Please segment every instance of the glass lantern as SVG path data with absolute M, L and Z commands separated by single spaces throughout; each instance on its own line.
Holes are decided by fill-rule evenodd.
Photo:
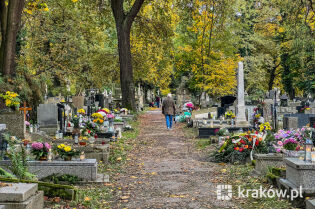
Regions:
M 312 161 L 312 152 L 313 144 L 311 140 L 310 139 L 306 139 L 305 146 L 305 156 L 304 160 L 306 161 L 310 161 L 308 162 Z

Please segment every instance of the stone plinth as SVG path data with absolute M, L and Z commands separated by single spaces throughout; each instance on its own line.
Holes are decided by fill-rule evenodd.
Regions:
M 311 199 L 313 200 L 306 200 L 306 209 L 315 209 L 315 199 Z
M 0 132 L 5 130 L 6 128 L 6 124 L 0 124 Z
M 280 180 L 281 184 L 288 188 L 298 188 L 302 187 L 302 191 L 306 193 L 307 194 L 315 194 L 315 165 L 311 162 L 306 162 L 297 158 L 285 158 L 284 161 L 286 165 L 286 179 L 282 179 Z
M 96 159 L 86 159 L 82 161 L 78 160 L 66 161 L 54 161 L 50 162 L 46 161 L 29 161 L 28 163 L 29 167 L 29 171 L 34 174 L 40 179 L 49 176 L 53 174 L 65 174 L 74 175 L 87 181 L 95 181 L 97 178 L 97 163 Z M 0 164 L 1 167 L 10 166 L 11 162 L 9 161 L 1 161 Z
M 1 187 L 0 188 L 0 205 L 4 205 L 6 209 L 40 209 L 44 208 L 44 202 L 43 193 L 42 191 L 38 191 L 38 187 L 37 184 L 14 183 L 13 183 L 9 185 L 11 186 Z
M 266 174 L 268 169 L 268 167 L 279 167 L 284 166 L 283 157 L 283 155 L 282 154 L 278 154 L 273 153 L 269 154 L 255 154 L 254 157 L 255 161 L 256 159 L 255 171 L 259 174 Z
M 19 113 L 1 113 L 0 116 L 0 124 L 6 124 L 8 131 L 11 135 L 16 136 L 19 138 L 23 139 L 25 138 L 26 128 L 25 124 L 24 115 Z
M 114 128 L 117 129 L 123 130 L 125 126 L 125 123 L 123 122 L 114 122 Z

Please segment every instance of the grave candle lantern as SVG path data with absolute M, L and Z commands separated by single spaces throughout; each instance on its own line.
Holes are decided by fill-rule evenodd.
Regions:
M 306 139 L 305 146 L 305 156 L 304 160 L 307 161 L 312 161 L 312 152 L 313 144 L 311 140 L 310 139 Z
M 80 159 L 82 162 L 85 158 L 85 154 L 83 150 L 80 155 Z

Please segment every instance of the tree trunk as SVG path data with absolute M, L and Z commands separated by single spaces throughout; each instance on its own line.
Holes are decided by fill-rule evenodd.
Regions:
M 132 58 L 131 54 L 130 41 L 130 30 L 122 24 L 117 27 L 118 41 L 119 60 L 120 64 L 120 80 L 122 95 L 122 103 L 123 107 L 134 110 L 136 109 L 135 100 L 135 89 L 133 77 Z
M 122 100 L 123 106 L 127 108 L 136 111 L 135 94 L 135 88 L 133 78 L 132 58 L 131 54 L 130 39 L 130 32 L 132 24 L 141 7 L 145 0 L 135 0 L 130 10 L 125 14 L 123 5 L 125 0 L 111 0 L 111 6 L 115 20 L 118 40 L 118 45 L 120 68 L 120 79 L 122 94 Z
M 25 0 L 8 0 L 8 6 L 1 4 L 0 10 L 1 14 L 1 31 L 2 41 L 0 49 L 0 68 L 4 76 L 12 76 L 14 72 L 15 65 L 16 45 L 16 40 L 21 20 L 21 17 L 24 6 Z

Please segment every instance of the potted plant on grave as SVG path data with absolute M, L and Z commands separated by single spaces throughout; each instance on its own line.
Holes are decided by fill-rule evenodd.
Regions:
M 231 126 L 232 123 L 232 120 L 234 120 L 236 116 L 235 115 L 232 111 L 229 111 L 225 113 L 225 120 L 226 118 L 228 122 Z
M 31 152 L 35 157 L 36 160 L 45 161 L 47 160 L 47 158 L 49 151 L 51 148 L 50 144 L 48 143 L 39 142 L 35 142 L 31 144 Z
M 74 149 L 70 146 L 65 144 L 61 144 L 56 147 L 55 146 L 55 150 L 61 158 L 62 158 L 66 161 L 70 161 L 73 159 L 71 158 L 77 156 L 81 153 L 80 152 Z
M 284 149 L 287 151 L 287 155 L 290 157 L 294 157 L 297 156 L 297 152 L 296 149 L 298 146 L 298 142 L 293 138 L 288 138 L 290 139 L 286 139 L 283 144 Z
M 79 123 L 80 125 L 80 119 L 79 117 L 75 115 L 72 119 L 72 122 L 74 126 L 73 127 L 73 133 L 72 131 L 73 135 L 77 135 L 75 134 L 79 135 L 80 133 L 80 128 Z
M 79 145 L 84 146 L 86 146 L 87 142 L 89 138 L 86 136 L 82 136 L 84 137 L 80 137 L 79 140 Z
M 4 94 L 0 94 L 0 97 L 3 102 L 7 108 L 3 111 L 8 112 L 14 112 L 19 110 L 20 102 L 19 95 L 17 93 L 8 91 Z

